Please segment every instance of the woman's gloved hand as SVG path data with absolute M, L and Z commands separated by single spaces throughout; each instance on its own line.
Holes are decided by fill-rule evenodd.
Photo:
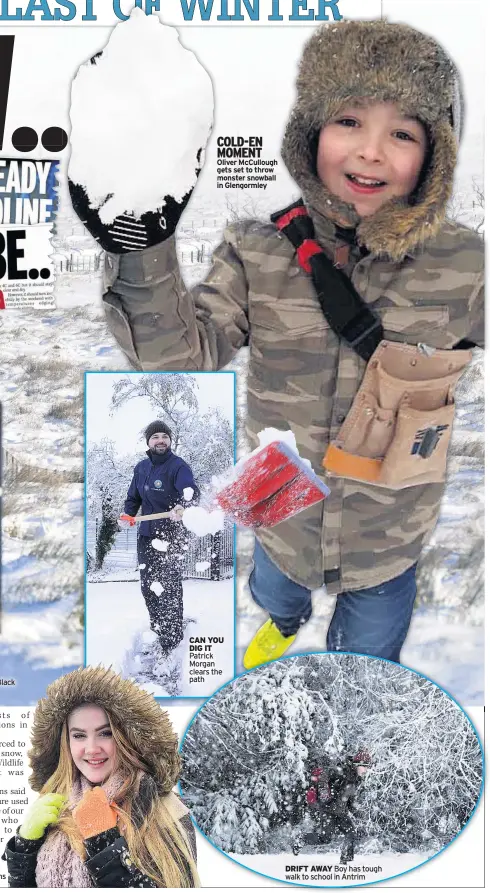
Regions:
M 53 825 L 58 823 L 61 812 L 65 806 L 66 800 L 62 795 L 53 793 L 44 795 L 39 798 L 28 809 L 25 815 L 24 820 L 19 830 L 20 836 L 26 840 L 37 840 L 42 838 L 48 826 Z
M 116 826 L 118 815 L 117 811 L 114 807 L 110 805 L 105 792 L 101 787 L 94 787 L 85 793 L 80 802 L 73 811 L 72 815 L 83 838 L 86 839 L 95 836 Z

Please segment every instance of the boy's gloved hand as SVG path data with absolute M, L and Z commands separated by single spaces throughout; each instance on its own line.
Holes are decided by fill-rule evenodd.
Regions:
M 103 224 L 96 209 L 90 207 L 87 194 L 82 186 L 75 184 L 69 179 L 68 184 L 73 208 L 85 226 L 106 251 L 113 253 L 125 253 L 150 247 L 163 241 L 173 235 L 180 218 L 192 194 L 192 189 L 185 195 L 180 203 L 171 196 L 165 196 L 166 204 L 158 210 L 145 213 L 138 219 L 130 212 L 118 217 L 109 225 Z M 196 177 L 199 172 L 197 168 Z M 112 196 L 108 195 L 106 200 Z
M 118 521 L 119 526 L 123 529 L 135 526 L 136 522 L 136 518 L 127 514 L 122 513 L 119 518 Z
M 24 820 L 19 830 L 20 836 L 26 840 L 37 840 L 42 838 L 48 826 L 55 824 L 59 821 L 60 814 L 66 803 L 66 799 L 60 794 L 53 793 L 44 795 L 39 798 L 28 809 L 25 815 Z
M 83 838 L 86 839 L 95 836 L 116 826 L 118 814 L 115 808 L 110 805 L 105 792 L 101 787 L 94 787 L 86 792 L 78 805 L 74 809 L 72 814 Z

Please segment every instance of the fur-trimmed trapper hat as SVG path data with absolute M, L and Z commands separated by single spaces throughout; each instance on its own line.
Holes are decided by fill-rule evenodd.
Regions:
M 145 440 L 148 445 L 149 440 L 154 434 L 163 432 L 169 436 L 170 440 L 172 440 L 172 432 L 165 422 L 160 420 L 156 420 L 147 426 L 144 432 Z
M 169 793 L 177 781 L 180 765 L 177 736 L 173 730 L 167 713 L 159 707 L 153 696 L 136 686 L 133 682 L 123 679 L 112 670 L 99 666 L 81 668 L 61 677 L 48 686 L 45 697 L 39 701 L 34 712 L 31 747 L 28 756 L 32 772 L 28 782 L 34 791 L 39 792 L 58 766 L 63 725 L 72 711 L 83 704 L 94 704 L 104 709 L 110 717 L 112 725 L 121 732 L 148 768 L 148 773 L 156 783 L 159 795 Z
M 376 20 L 338 22 L 320 27 L 305 45 L 297 80 L 297 100 L 288 123 L 283 141 L 282 156 L 291 175 L 301 188 L 305 204 L 321 214 L 357 227 L 358 242 L 375 254 L 400 260 L 437 234 L 445 218 L 445 206 L 451 194 L 457 154 L 457 143 L 461 135 L 463 105 L 460 81 L 456 67 L 441 46 L 432 38 L 406 25 Z M 326 188 L 317 176 L 316 157 L 320 130 L 346 105 L 365 100 L 397 103 L 403 113 L 421 120 L 428 135 L 429 147 L 421 178 L 415 194 L 406 199 L 392 199 L 374 213 L 360 219 L 353 204 L 344 203 Z

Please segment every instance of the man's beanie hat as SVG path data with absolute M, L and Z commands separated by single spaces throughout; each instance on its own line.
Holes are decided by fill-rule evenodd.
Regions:
M 112 670 L 99 666 L 78 669 L 61 677 L 48 686 L 45 697 L 38 702 L 34 714 L 32 730 L 32 743 L 28 755 L 32 773 L 29 779 L 30 787 L 38 793 L 57 768 L 60 754 L 60 742 L 64 724 L 73 710 L 84 704 L 95 704 L 105 710 L 110 717 L 112 725 L 121 732 L 147 768 L 148 773 L 156 784 L 159 795 L 169 793 L 177 781 L 180 765 L 177 736 L 173 730 L 166 712 L 160 708 L 153 697 L 129 680 L 123 679 Z
M 282 156 L 291 175 L 301 188 L 306 205 L 324 215 L 348 221 L 351 226 L 358 225 L 358 240 L 372 252 L 399 260 L 438 233 L 445 217 L 445 205 L 450 197 L 457 153 L 457 143 L 461 136 L 463 105 L 460 81 L 456 67 L 444 50 L 434 39 L 406 25 L 377 20 L 373 21 L 344 21 L 321 26 L 306 44 L 300 64 L 297 82 L 297 99 L 288 123 L 283 141 Z M 364 101 L 397 103 L 404 114 L 421 120 L 428 136 L 429 150 L 417 190 L 410 200 L 396 198 L 360 221 L 353 204 L 343 202 L 331 193 L 317 176 L 316 157 L 319 132 L 345 105 Z
M 144 432 L 145 440 L 148 445 L 149 440 L 154 434 L 162 432 L 166 434 L 172 439 L 172 433 L 170 429 L 164 422 L 160 420 L 156 420 L 147 426 Z

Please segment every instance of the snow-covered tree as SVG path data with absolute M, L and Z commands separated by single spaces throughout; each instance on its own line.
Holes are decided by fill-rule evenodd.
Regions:
M 139 376 L 130 375 L 115 382 L 113 386 L 113 394 L 111 404 L 112 410 L 116 410 L 132 399 L 144 397 L 148 399 L 152 407 L 157 411 L 159 418 L 168 424 L 172 431 L 173 437 L 173 449 L 179 453 L 180 443 L 191 430 L 198 412 L 198 382 L 195 375 L 178 373 L 165 373 L 163 374 L 146 374 Z
M 212 478 L 227 469 L 233 462 L 233 429 L 220 408 L 214 408 L 201 416 L 197 416 L 187 431 L 181 436 L 179 454 L 191 466 L 196 481 L 201 488 L 209 484 Z
M 453 193 L 447 207 L 447 216 L 451 219 L 470 227 L 483 236 L 485 220 L 484 184 L 482 178 L 475 175 L 472 178 L 471 190 L 466 183 L 464 188 L 456 189 Z
M 306 765 L 309 744 L 313 741 L 315 704 L 302 684 L 302 668 L 298 663 L 290 662 L 286 665 L 275 664 L 239 678 L 216 695 L 199 714 L 187 735 L 184 748 L 184 767 L 180 782 L 193 803 L 193 792 L 197 791 L 197 800 L 193 810 L 196 819 L 206 833 L 212 837 L 213 829 L 219 828 L 220 845 L 238 852 L 255 852 L 260 848 L 267 828 L 292 821 L 306 778 Z M 228 800 L 234 821 L 228 823 L 228 838 L 225 825 L 220 819 L 223 809 L 223 796 Z M 210 799 L 202 796 L 203 790 L 210 793 Z
M 196 376 L 178 373 L 148 374 L 140 376 L 127 376 L 114 383 L 111 405 L 113 411 L 126 404 L 129 400 L 143 397 L 147 398 L 161 420 L 168 424 L 172 432 L 172 450 L 184 459 L 191 467 L 197 484 L 201 489 L 210 483 L 211 479 L 233 464 L 233 429 L 219 406 L 200 414 L 198 398 L 198 381 Z
M 100 569 L 106 556 L 111 549 L 119 529 L 117 521 L 122 511 L 122 507 L 137 459 L 133 457 L 116 457 L 114 442 L 104 438 L 99 444 L 91 446 L 87 453 L 87 507 L 89 515 L 98 519 L 96 542 L 95 569 Z

